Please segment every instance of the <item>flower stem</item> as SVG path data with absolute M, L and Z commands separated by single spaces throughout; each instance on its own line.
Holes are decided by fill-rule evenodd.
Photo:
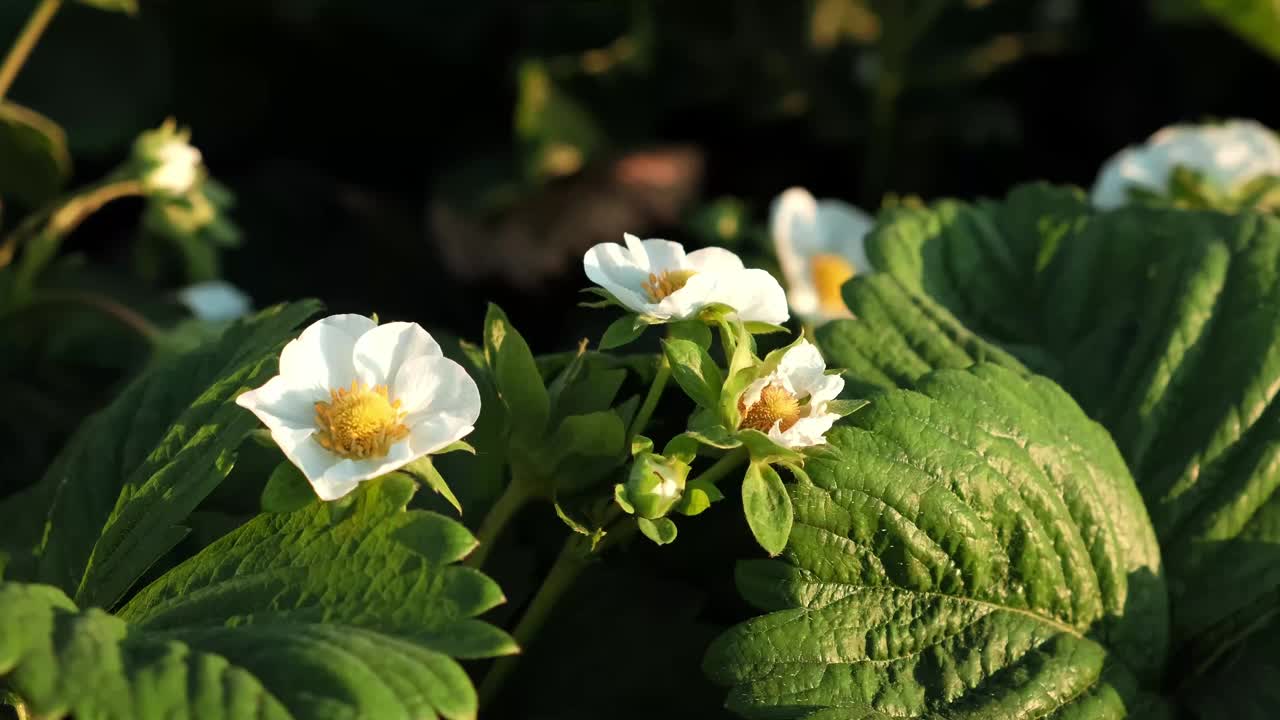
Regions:
M 704 481 L 716 484 L 740 464 L 748 455 L 746 447 L 739 447 L 730 451 L 718 459 L 715 463 L 693 479 L 693 481 Z
M 643 432 L 659 401 L 671 374 L 670 364 L 665 353 L 660 353 L 658 365 L 654 378 L 646 396 L 627 433 L 627 447 L 635 436 Z
M 558 601 L 573 584 L 581 572 L 591 561 L 590 549 L 584 546 L 584 537 L 575 533 L 566 540 L 555 562 L 512 633 L 514 639 L 523 652 L 546 622 Z M 507 678 L 519 663 L 520 655 L 498 658 L 483 680 L 478 691 L 481 708 L 486 706 L 501 688 Z
M 529 485 L 513 473 L 511 481 L 489 510 L 477 531 L 476 538 L 480 545 L 463 562 L 474 569 L 482 567 L 498 538 L 509 522 L 527 502 L 533 498 Z
M 42 0 L 29 18 L 0 66 L 0 100 L 4 97 L 38 41 L 60 7 L 62 0 Z

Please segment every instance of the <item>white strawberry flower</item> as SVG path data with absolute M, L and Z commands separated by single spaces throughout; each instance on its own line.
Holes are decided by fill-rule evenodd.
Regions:
M 749 384 L 738 400 L 738 409 L 741 416 L 739 430 L 752 429 L 765 433 L 774 443 L 786 448 L 795 449 L 825 444 L 825 434 L 843 414 L 832 405 L 844 387 L 844 380 L 838 375 L 827 375 L 824 361 L 817 347 L 807 341 L 802 340 L 786 351 L 773 371 Z
M 147 193 L 169 197 L 178 197 L 186 195 L 198 184 L 204 173 L 201 152 L 189 143 L 190 133 L 188 129 L 179 129 L 170 118 L 158 128 L 140 134 L 134 146 L 134 159 L 142 168 L 140 179 L 143 188 Z
M 732 307 L 742 321 L 781 324 L 789 318 L 785 294 L 777 280 L 765 270 L 745 268 L 740 258 L 730 251 L 715 246 L 687 253 L 679 243 L 658 239 L 642 240 L 628 233 L 624 237 L 626 244 L 604 243 L 592 247 L 584 256 L 584 270 L 589 279 L 607 291 L 628 309 L 661 322 L 694 318 L 708 305 L 721 304 Z
M 1092 202 L 1097 208 L 1110 209 L 1129 203 L 1131 189 L 1140 189 L 1163 195 L 1169 190 L 1169 182 L 1174 170 L 1180 166 L 1201 173 L 1209 184 L 1222 193 L 1228 194 L 1260 176 L 1280 176 L 1280 141 L 1270 129 L 1253 120 L 1233 120 L 1218 124 L 1168 126 L 1154 133 L 1143 145 L 1124 148 L 1104 164 L 1092 189 Z
M 437 342 L 416 323 L 395 322 L 378 325 L 365 316 L 349 314 L 329 316 L 309 326 L 281 352 L 278 375 L 259 388 L 238 396 L 237 403 L 258 415 L 288 459 L 302 471 L 322 500 L 335 500 L 352 491 L 359 482 L 389 473 L 423 456 L 442 450 L 471 433 L 480 412 L 480 396 L 476 383 L 458 363 L 444 357 Z
M 857 273 L 868 273 L 874 270 L 866 254 L 865 238 L 874 225 L 872 217 L 858 208 L 838 200 L 826 199 L 818 201 L 804 188 L 793 187 L 780 194 L 771 205 L 770 228 L 776 253 L 788 287 L 788 301 L 797 315 L 809 322 L 818 323 L 851 316 L 841 294 L 841 285 Z

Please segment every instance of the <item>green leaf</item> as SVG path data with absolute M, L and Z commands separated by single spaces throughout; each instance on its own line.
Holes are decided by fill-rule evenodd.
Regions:
M 1076 718 L 1154 717 L 1157 704 L 1139 685 L 1157 682 L 1167 646 L 1167 603 L 1155 538 L 1138 493 L 1114 445 L 1065 393 L 1045 378 L 1026 378 L 998 366 L 982 365 L 968 371 L 943 370 L 923 378 L 914 391 L 891 390 L 829 432 L 830 452 L 808 460 L 810 482 L 791 485 L 796 522 L 782 559 L 741 564 L 738 586 L 750 603 L 770 613 L 731 629 L 710 648 L 704 666 L 713 679 L 732 688 L 728 706 L 747 717 L 775 717 L 802 708 L 818 717 Z
M 485 323 L 485 350 L 489 365 L 493 370 L 496 389 L 507 408 L 512 432 L 532 445 L 541 439 L 546 428 L 550 412 L 550 399 L 527 343 L 510 323 L 505 314 L 497 305 L 490 304 Z
M 1197 720 L 1272 720 L 1280 703 L 1280 630 L 1280 622 L 1273 622 L 1268 627 L 1255 629 L 1237 638 L 1237 642 L 1226 644 L 1222 652 L 1216 655 L 1199 670 L 1199 675 L 1181 689 L 1180 696 L 1184 705 L 1190 708 Z M 1273 617 L 1277 615 L 1277 605 L 1273 604 L 1270 609 Z
M 77 0 L 82 4 L 102 10 L 112 12 L 118 12 L 128 14 L 136 14 L 138 10 L 137 0 Z
M 1280 7 L 1269 0 L 1197 0 L 1200 6 L 1220 23 L 1270 56 L 1274 60 L 1280 61 Z
M 674 542 L 677 535 L 677 527 L 671 519 L 665 517 L 654 520 L 638 517 L 636 521 L 641 532 L 654 543 L 661 546 Z
M 614 321 L 606 330 L 600 341 L 599 346 L 600 350 L 611 350 L 627 345 L 639 338 L 650 325 L 642 320 L 639 315 L 631 314 L 626 314 Z
M 405 465 L 402 471 L 419 481 L 444 498 L 457 512 L 459 516 L 463 515 L 463 507 L 440 472 L 436 469 L 431 456 L 425 456 Z M 474 448 L 472 452 L 474 456 Z
M 818 343 L 829 363 L 846 369 L 844 375 L 852 392 L 863 393 L 909 385 L 922 376 L 936 369 L 964 368 L 978 362 L 992 362 L 1016 369 L 1024 367 L 1013 356 L 965 328 L 953 315 L 930 298 L 907 289 L 891 275 L 879 273 L 852 279 L 842 288 L 845 302 L 857 319 L 831 321 L 816 330 Z
M 1261 600 L 1280 591 L 1280 562 L 1273 548 L 1280 543 L 1280 469 L 1274 450 L 1280 438 L 1275 388 L 1280 386 L 1280 327 L 1274 311 L 1280 299 L 1280 222 L 1269 214 L 1200 212 L 1158 207 L 1129 207 L 1093 215 L 1058 190 L 1036 186 L 1015 190 L 1004 202 L 965 206 L 949 202 L 892 216 L 869 237 L 868 254 L 900 285 L 925 291 L 983 336 L 1048 360 L 1037 368 L 1058 380 L 1087 412 L 1111 431 L 1145 498 L 1168 565 L 1176 644 L 1199 648 L 1222 621 L 1249 627 Z M 900 382 L 917 372 L 905 362 L 886 362 L 884 386 Z M 913 346 L 931 346 L 937 338 L 919 329 Z
M 742 485 L 742 499 L 744 512 L 749 526 L 758 543 L 772 556 L 778 555 L 786 547 L 793 524 L 793 509 L 791 499 L 779 475 L 768 463 L 754 462 L 748 466 Z
M 670 323 L 666 326 L 668 337 L 691 342 L 704 350 L 709 350 L 713 340 L 711 330 L 707 325 L 699 321 L 687 320 Z
M 277 306 L 231 325 L 217 341 L 173 358 L 138 377 L 109 407 L 86 420 L 51 466 L 44 480 L 56 488 L 47 520 L 47 532 L 40 551 L 39 578 L 72 594 L 78 603 L 111 607 L 153 563 L 186 534 L 180 523 L 230 472 L 239 445 L 258 424 L 254 416 L 233 403 L 239 392 L 263 384 L 277 371 L 277 352 L 299 324 L 320 309 L 316 302 Z
M 64 132 L 58 124 L 34 111 L 8 101 L 0 102 L 0 197 L 14 197 L 32 209 L 52 199 L 61 191 L 71 172 L 71 159 Z
M 0 584 L 0 682 L 16 693 L 36 716 L 147 718 L 152 716 L 299 718 L 336 717 L 476 717 L 476 695 L 457 659 L 483 658 L 515 651 L 507 635 L 473 617 L 503 600 L 495 584 L 476 571 L 454 564 L 476 545 L 463 526 L 433 513 L 404 510 L 415 486 L 407 476 L 395 475 L 362 484 L 345 509 L 334 503 L 314 503 L 297 512 L 261 515 L 169 572 L 139 593 L 116 618 L 93 608 L 80 610 L 57 589 L 40 585 Z
M 262 492 L 260 502 L 262 511 L 268 513 L 292 512 L 318 500 L 315 492 L 303 473 L 288 461 L 280 463 L 272 472 Z
M 721 370 L 705 349 L 694 342 L 678 339 L 665 339 L 663 343 L 663 348 L 671 368 L 672 376 L 689 397 L 701 407 L 714 410 L 717 406 L 724 383 L 724 378 Z
M 571 416 L 564 419 L 548 443 L 544 452 L 548 466 L 559 469 L 558 476 L 565 482 L 557 486 L 562 490 L 577 491 L 595 482 L 609 469 L 621 463 L 629 449 L 626 445 L 625 426 L 618 414 L 611 410 L 607 410 L 588 414 Z M 607 461 L 602 463 L 591 463 L 590 459 L 601 459 Z

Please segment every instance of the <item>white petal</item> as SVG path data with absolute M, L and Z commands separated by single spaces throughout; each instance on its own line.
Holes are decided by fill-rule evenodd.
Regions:
M 649 274 L 647 262 L 641 249 L 640 259 L 645 265 L 638 264 L 634 254 L 625 247 L 616 243 L 602 243 L 590 248 L 584 256 L 584 272 L 591 281 L 613 294 L 616 298 L 630 309 L 641 313 L 644 301 L 640 294 Z
M 819 324 L 830 319 L 821 306 L 812 282 L 808 280 L 806 274 L 806 279 L 803 284 L 790 285 L 787 296 L 790 307 L 796 315 L 808 322 Z
M 661 239 L 650 239 L 641 241 L 647 258 L 647 266 L 650 273 L 660 273 L 666 271 L 678 269 L 685 267 L 686 256 L 683 246 L 679 243 Z
M 291 384 L 298 386 L 313 386 L 325 389 L 348 386 L 356 377 L 353 361 L 353 349 L 358 338 L 375 327 L 373 320 L 360 315 L 348 314 L 330 316 L 312 324 L 296 339 L 287 344 L 280 356 L 280 374 L 288 378 Z
M 873 218 L 858 208 L 837 200 L 823 200 L 818 205 L 818 223 L 823 251 L 841 256 L 849 260 L 858 274 L 872 273 L 874 269 L 866 253 L 866 236 L 874 226 Z
M 822 409 L 828 401 L 836 399 L 843 390 L 845 385 L 844 379 L 839 375 L 830 375 L 824 374 L 816 381 L 804 388 L 803 392 L 807 393 L 810 399 L 810 405 L 816 409 L 815 414 L 822 411 Z
M 770 212 L 770 227 L 777 256 L 789 287 L 796 287 L 808 281 L 808 258 L 820 250 L 821 243 L 818 230 L 817 202 L 807 190 L 796 186 L 785 191 L 774 200 Z
M 777 378 L 775 374 L 771 374 L 757 379 L 747 386 L 740 397 L 740 404 L 748 410 L 758 402 L 764 388 L 768 387 Z
M 806 340 L 802 340 L 787 351 L 780 360 L 777 370 L 778 374 L 788 377 L 797 392 L 805 392 L 820 381 L 825 370 L 825 363 L 818 348 Z
M 825 444 L 825 434 L 840 417 L 833 413 L 827 413 L 816 416 L 802 418 L 785 431 L 775 436 L 774 432 L 770 431 L 770 437 L 783 446 L 794 449 Z
M 708 247 L 689 253 L 685 260 L 685 266 L 700 273 L 735 272 L 743 270 L 744 266 L 742 260 L 734 253 L 726 249 L 718 247 Z
M 716 302 L 717 293 L 723 294 L 718 290 L 722 276 L 709 273 L 698 273 L 689 278 L 681 288 L 662 299 L 659 303 L 648 305 L 650 314 L 663 319 L 683 320 L 692 317 L 712 302 Z
M 302 430 L 315 428 L 315 403 L 329 398 L 328 393 L 314 386 L 301 386 L 293 384 L 288 377 L 278 374 L 261 387 L 244 393 L 236 398 L 236 404 L 251 411 L 271 430 L 283 429 Z
M 735 309 L 742 320 L 778 324 L 786 322 L 789 318 L 786 294 L 776 279 L 769 272 L 759 269 L 747 269 L 737 273 L 717 274 L 716 286 L 709 301 L 723 303 Z
M 410 450 L 415 458 L 435 452 L 465 437 L 473 431 L 474 427 L 470 425 L 460 425 L 444 417 L 435 417 L 419 423 L 412 428 L 407 443 Z
M 447 358 L 422 356 L 410 360 L 402 366 L 394 381 L 391 397 L 401 402 L 401 409 L 407 413 L 405 423 L 412 429 L 420 423 L 430 419 L 442 419 L 453 426 L 474 426 L 481 410 L 480 394 L 475 382 L 461 365 Z
M 429 333 L 416 323 L 394 322 L 377 326 L 360 336 L 353 348 L 354 366 L 361 381 L 369 385 L 391 385 L 405 362 L 418 357 L 442 357 L 442 352 L 438 344 Z
M 341 498 L 353 490 L 360 482 L 389 473 L 415 459 L 406 441 L 393 443 L 387 456 L 381 458 L 361 460 L 346 459 L 323 448 L 314 438 L 314 430 L 282 430 L 272 432 L 272 436 L 287 457 L 306 477 L 320 498 L 327 501 Z

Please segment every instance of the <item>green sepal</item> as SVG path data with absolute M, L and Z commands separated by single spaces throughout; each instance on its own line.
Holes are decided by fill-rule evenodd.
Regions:
M 260 496 L 260 507 L 263 513 L 286 513 L 298 510 L 318 500 L 317 495 L 303 473 L 290 462 L 285 461 L 280 463 L 271 473 Z
M 829 401 L 826 406 L 827 410 L 832 413 L 845 417 L 869 405 L 870 401 L 865 399 L 843 400 L 838 399 Z
M 668 323 L 667 332 L 669 337 L 675 339 L 686 340 L 697 345 L 705 351 L 710 349 L 713 339 L 710 328 L 705 323 L 689 320 Z
M 687 464 L 691 464 L 697 454 L 700 441 L 686 432 L 672 438 L 664 447 L 662 454 L 667 457 L 675 458 Z
M 646 452 L 652 452 L 654 445 L 652 439 L 642 435 L 635 435 L 632 440 L 630 449 L 630 453 L 633 457 Z
M 636 519 L 640 530 L 645 536 L 659 546 L 669 544 L 675 540 L 677 535 L 677 529 L 675 523 L 670 519 L 665 517 L 652 521 L 642 517 Z
M 584 307 L 597 309 L 612 306 L 624 307 L 622 303 L 614 296 L 605 289 L 598 287 L 590 287 L 579 290 L 581 293 L 594 294 L 602 299 L 595 301 L 578 303 L 580 307 Z
M 743 479 L 742 490 L 743 510 L 749 526 L 755 538 L 762 548 L 772 556 L 780 554 L 787 545 L 794 520 L 791 499 L 778 473 L 767 463 L 751 462 Z
M 422 483 L 440 495 L 458 512 L 460 517 L 463 513 L 462 506 L 443 477 L 435 467 L 430 455 L 424 456 L 404 466 L 401 470 L 416 480 Z
M 757 321 L 748 321 L 743 324 L 748 332 L 754 335 L 782 333 L 786 333 L 790 330 L 784 326 Z
M 458 440 L 430 454 L 439 455 L 460 451 L 466 452 L 474 456 L 477 452 L 475 448 L 467 442 L 463 440 Z
M 599 349 L 604 350 L 610 350 L 625 346 L 638 339 L 650 325 L 640 315 L 632 314 L 626 314 L 614 321 L 606 330 L 599 343 Z
M 713 503 L 723 499 L 724 495 L 715 484 L 705 480 L 695 479 L 688 484 L 680 502 L 673 509 L 674 511 L 687 516 L 695 516 L 706 510 Z
M 668 339 L 663 341 L 664 352 L 671 367 L 672 377 L 686 394 L 698 405 L 705 408 L 715 408 L 724 384 L 724 377 L 722 371 L 704 348 L 692 341 L 680 339 Z
M 803 463 L 804 457 L 801 453 L 778 444 L 766 434 L 758 430 L 752 429 L 745 429 L 737 432 L 735 436 L 747 449 L 753 462 L 767 463 L 782 462 Z
M 620 483 L 615 485 L 614 498 L 619 507 L 629 515 L 635 515 L 635 507 L 627 497 L 626 486 Z
M 721 423 L 716 413 L 706 409 L 700 408 L 691 415 L 685 434 L 700 443 L 708 446 L 727 450 L 739 447 L 742 443 L 736 436 Z

